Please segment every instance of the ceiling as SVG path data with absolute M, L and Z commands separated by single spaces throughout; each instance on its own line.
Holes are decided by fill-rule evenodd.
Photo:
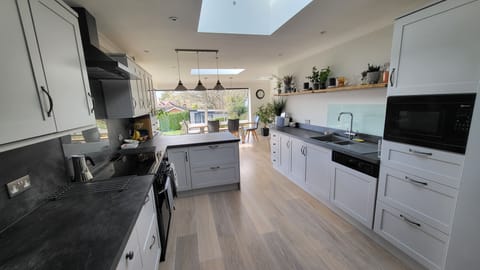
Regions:
M 315 0 L 270 36 L 218 34 L 197 32 L 201 4 L 201 0 L 66 0 L 71 6 L 83 6 L 96 17 L 98 30 L 119 48 L 131 56 L 153 75 L 157 88 L 174 88 L 178 80 L 177 64 L 175 48 L 219 49 L 219 68 L 246 68 L 241 74 L 233 76 L 233 81 L 245 83 L 271 77 L 280 66 L 323 50 L 392 24 L 394 18 L 424 5 L 430 0 Z M 196 53 L 180 53 L 181 78 L 185 85 L 193 87 L 197 79 L 195 76 L 190 75 L 190 69 L 197 66 Z M 200 53 L 200 68 L 216 68 L 214 53 Z M 204 84 L 213 86 L 217 76 L 201 76 Z M 229 75 L 219 78 L 223 81 L 229 81 Z M 176 16 L 178 21 L 170 21 L 170 16 Z

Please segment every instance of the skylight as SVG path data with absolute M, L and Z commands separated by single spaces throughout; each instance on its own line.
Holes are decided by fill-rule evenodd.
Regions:
M 198 72 L 200 72 L 200 75 L 217 75 L 217 69 L 191 69 L 191 75 L 198 75 Z M 218 69 L 218 74 L 221 75 L 237 75 L 245 70 L 246 69 Z
M 198 32 L 213 33 L 239 34 L 262 35 L 271 35 L 294 16 L 309 4 L 312 0 L 232 0 L 203 0 L 201 10 L 198 28 Z

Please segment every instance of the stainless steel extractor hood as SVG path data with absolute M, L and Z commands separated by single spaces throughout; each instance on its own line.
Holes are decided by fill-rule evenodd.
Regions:
M 96 22 L 95 18 L 84 8 L 78 7 L 72 7 L 79 14 L 79 23 L 82 41 L 89 79 L 106 80 L 135 80 L 140 78 L 133 73 L 128 67 L 112 58 L 100 50 Z

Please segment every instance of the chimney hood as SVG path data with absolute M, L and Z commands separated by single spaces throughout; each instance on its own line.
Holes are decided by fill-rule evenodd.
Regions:
M 72 7 L 78 13 L 80 30 L 82 42 L 87 69 L 89 79 L 104 80 L 136 80 L 141 78 L 136 75 L 125 65 L 112 58 L 100 50 L 96 22 L 95 18 L 84 8 L 78 7 Z

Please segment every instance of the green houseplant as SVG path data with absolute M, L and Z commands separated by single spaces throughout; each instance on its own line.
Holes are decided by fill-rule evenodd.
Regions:
M 329 65 L 327 68 L 325 68 L 321 69 L 319 73 L 319 77 L 320 89 L 325 89 L 326 87 L 326 83 L 331 72 Z
M 286 99 L 274 99 L 272 105 L 274 116 L 280 116 L 280 115 L 285 107 L 286 105 Z
M 315 65 L 314 67 L 313 65 L 312 69 L 312 73 L 311 75 L 306 77 L 313 85 L 313 89 L 318 90 L 320 86 L 320 72 Z
M 285 92 L 291 92 L 292 88 L 292 84 L 294 77 L 293 75 L 285 75 L 284 77 L 283 75 L 283 80 L 284 88 Z
M 268 124 L 272 123 L 273 118 L 274 114 L 274 108 L 272 103 L 268 103 L 264 105 L 261 105 L 258 109 L 257 114 L 259 117 L 259 119 L 264 125 L 262 129 L 262 136 L 268 136 L 269 132 Z

